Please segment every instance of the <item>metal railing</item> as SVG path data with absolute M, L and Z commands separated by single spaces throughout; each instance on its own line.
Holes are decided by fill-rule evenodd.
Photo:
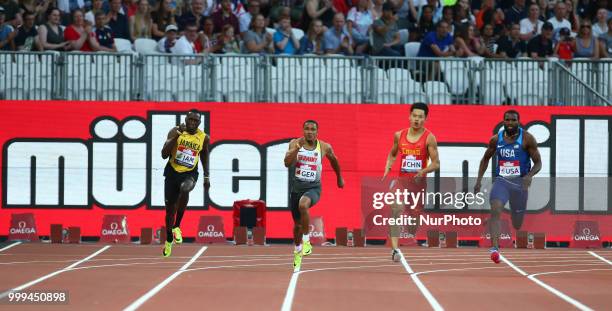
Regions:
M 460 58 L 406 58 L 319 56 L 247 55 L 189 55 L 118 53 L 24 53 L 0 52 L 0 98 L 11 99 L 121 100 L 265 102 L 347 103 L 410 103 L 421 101 L 437 104 L 600 105 L 611 105 L 612 89 L 612 59 L 594 61 L 577 59 L 568 64 L 557 60 Z

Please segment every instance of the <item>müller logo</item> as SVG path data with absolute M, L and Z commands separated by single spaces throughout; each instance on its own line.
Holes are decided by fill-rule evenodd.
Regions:
M 26 221 L 19 221 L 18 224 L 18 228 L 10 228 L 10 234 L 32 234 L 36 233 L 36 232 L 35 228 L 31 227 L 27 227 L 27 225 Z
M 106 228 L 102 230 L 102 235 L 126 235 L 128 234 L 127 231 L 123 225 L 120 229 L 119 226 L 120 225 L 116 222 L 112 222 L 110 225 L 110 229 L 106 229 Z
M 583 228 L 581 236 L 580 234 L 575 234 L 574 236 L 574 240 L 577 241 L 599 241 L 600 239 L 598 234 L 591 234 L 591 230 L 588 228 Z
M 198 232 L 198 236 L 202 238 L 205 237 L 216 237 L 214 238 L 220 237 L 224 237 L 224 236 L 223 232 L 217 231 L 215 231 L 215 227 L 213 224 L 209 224 L 206 228 L 207 232 L 201 231 Z

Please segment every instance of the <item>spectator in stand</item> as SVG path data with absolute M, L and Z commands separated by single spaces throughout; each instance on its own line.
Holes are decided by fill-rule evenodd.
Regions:
M 475 34 L 474 26 L 468 24 L 464 24 L 458 28 L 455 37 L 454 44 L 456 51 L 456 57 L 471 57 L 483 55 L 485 50 L 485 47 L 479 38 Z
M 324 48 L 326 54 L 335 54 L 354 55 L 354 43 L 350 35 L 347 31 L 345 27 L 345 21 L 343 13 L 337 13 L 334 17 L 333 22 L 334 26 L 328 29 L 324 34 L 323 42 Z
M 299 55 L 308 54 L 324 55 L 323 42 L 324 26 L 320 20 L 316 19 L 312 21 L 310 26 L 306 34 L 300 41 L 300 48 Z
M 153 24 L 150 13 L 150 9 L 148 0 L 138 0 L 138 8 L 133 16 L 129 18 L 130 29 L 130 33 L 133 41 L 140 38 L 145 38 L 150 39 L 152 30 Z
M 436 27 L 436 31 L 434 31 L 427 33 L 424 39 L 421 43 L 418 53 L 418 57 L 450 57 L 455 55 L 455 49 L 453 45 L 454 40 L 452 34 L 451 36 L 448 30 L 449 26 L 445 21 L 440 21 Z
M 567 14 L 565 18 L 569 21 L 572 26 L 571 30 L 574 32 L 578 32 L 579 30 L 580 20 L 576 13 L 573 2 L 572 0 L 567 0 L 565 1 Z
M 102 12 L 97 12 L 95 15 L 95 27 L 93 31 L 95 36 L 95 40 L 91 40 L 91 44 L 93 49 L 97 51 L 108 52 L 116 52 L 117 50 L 112 33 L 112 29 L 106 25 L 106 15 Z
M 293 33 L 291 25 L 290 18 L 288 15 L 285 15 L 280 18 L 279 24 L 279 28 L 275 32 L 273 36 L 273 40 L 276 54 L 285 54 L 292 55 L 297 54 L 301 45 Z
M 426 34 L 435 31 L 436 28 L 433 21 L 433 7 L 427 5 L 422 8 L 422 14 L 418 23 L 415 28 L 410 30 L 410 41 L 422 41 Z
M 236 38 L 233 26 L 229 24 L 223 26 L 222 32 L 218 36 L 218 41 L 223 47 L 219 50 L 223 53 L 233 53 L 235 54 L 240 53 L 240 45 L 238 39 Z
M 321 20 L 326 27 L 332 27 L 335 11 L 331 0 L 305 0 L 305 11 L 303 15 L 302 25 L 305 27 L 308 27 L 313 19 L 317 19 Z
M 217 41 L 219 37 L 214 34 L 214 23 L 210 17 L 204 17 L 204 29 L 199 35 L 199 40 L 201 43 L 203 50 L 203 52 L 208 53 L 216 53 L 220 51 L 223 47 L 222 42 Z
M 198 31 L 202 31 L 203 29 L 205 13 L 207 8 L 204 4 L 208 5 L 208 1 L 207 3 L 206 0 L 191 0 L 191 10 L 184 13 L 177 19 L 179 31 L 183 31 L 187 24 L 196 24 L 198 27 Z
M 42 51 L 42 47 L 39 40 L 38 36 L 38 32 L 35 26 L 35 14 L 28 12 L 24 12 L 23 17 L 24 23 L 17 30 L 17 34 L 14 39 L 15 46 L 15 50 L 22 51 Z
M 122 5 L 122 13 L 126 15 L 128 19 L 134 15 L 138 9 L 138 1 L 140 0 L 123 0 Z
M 83 12 L 79 9 L 77 9 L 72 12 L 72 24 L 67 27 L 64 32 L 64 41 L 70 42 L 70 46 L 69 50 L 88 52 L 92 52 L 93 50 L 91 44 L 91 42 L 96 39 L 92 32 L 92 25 L 85 23 L 84 16 Z
M 544 23 L 540 20 L 538 18 L 540 14 L 540 9 L 538 5 L 532 4 L 529 9 L 528 17 L 521 20 L 520 23 L 520 28 L 521 40 L 529 41 L 532 38 L 539 34 L 540 34 L 541 28 Z
M 5 21 L 8 22 L 12 21 L 19 13 L 20 9 L 18 3 L 14 0 L 0 0 L 0 5 L 3 9 Z
M 555 54 L 562 60 L 572 60 L 575 49 L 575 41 L 571 38 L 571 34 L 569 28 L 563 28 L 559 30 L 559 39 L 555 47 Z
M 604 34 L 602 34 L 599 38 L 603 47 L 604 51 L 603 55 L 605 55 L 608 57 L 612 56 L 612 18 L 609 18 L 607 23 L 608 25 L 608 32 Z
M 171 6 L 172 4 L 171 0 L 160 0 L 157 5 L 157 9 L 151 13 L 152 22 L 152 26 L 151 35 L 154 40 L 159 40 L 165 37 L 165 29 L 170 25 L 176 25 L 176 23 L 174 15 L 174 11 Z
M 373 4 L 371 5 L 372 17 L 373 20 L 376 20 L 382 17 L 382 6 L 385 2 L 385 0 L 373 0 L 372 2 Z
M 553 33 L 553 27 L 551 23 L 547 22 L 542 26 L 541 32 L 542 33 L 534 37 L 529 41 L 527 49 L 528 51 L 529 57 L 536 58 L 543 58 L 553 56 L 554 52 L 553 47 L 552 37 Z
M 558 34 L 561 29 L 565 28 L 570 29 L 572 28 L 570 22 L 564 18 L 567 14 L 567 9 L 565 3 L 561 2 L 557 2 L 555 6 L 554 12 L 554 16 L 548 20 L 553 26 L 553 40 L 556 41 L 558 40 Z
M 33 14 L 35 18 L 35 24 L 42 24 L 44 20 L 45 13 L 48 9 L 51 4 L 52 0 L 20 0 L 19 3 L 19 7 L 23 17 L 24 14 L 29 13 Z
M 583 19 L 587 19 L 591 17 L 592 16 L 590 11 L 591 9 L 591 0 L 579 0 L 578 4 L 575 11 L 579 17 L 579 18 Z M 573 9 L 573 7 L 571 8 L 568 7 L 568 10 Z
M 481 9 L 480 9 L 476 15 L 476 28 L 478 29 L 482 29 L 482 28 L 485 24 L 489 24 L 493 22 L 493 14 L 495 11 L 495 1 L 493 0 L 483 0 Z
M 593 34 L 595 37 L 599 37 L 603 34 L 607 33 L 608 31 L 607 21 L 608 17 L 608 13 L 607 9 L 603 8 L 601 8 L 597 11 L 596 22 L 593 26 L 592 30 Z
M 443 18 L 441 18 L 449 24 L 449 31 L 453 36 L 455 32 L 454 15 L 454 7 L 450 6 L 447 6 L 443 7 Z
M 232 10 L 232 5 L 231 0 L 221 0 L 221 9 L 212 14 L 212 18 L 214 25 L 215 29 L 215 33 L 220 33 L 225 25 L 231 25 L 235 29 L 240 29 L 238 18 L 234 14 Z
M 98 12 L 103 12 L 103 4 L 104 4 L 103 0 L 93 0 L 91 10 L 90 10 L 85 13 L 85 21 L 90 24 L 95 25 L 96 24 L 95 19 L 95 14 Z
M 357 6 L 354 7 L 349 11 L 347 21 L 347 29 L 355 42 L 356 46 L 356 54 L 363 54 L 368 47 L 369 41 L 369 31 L 370 27 L 374 21 L 372 12 L 369 8 L 369 0 L 359 0 Z M 406 2 L 412 0 L 403 0 Z
M 5 13 L 4 9 L 0 6 L 0 50 L 14 50 L 15 48 L 14 39 L 15 35 L 13 27 L 5 23 Z
M 409 29 L 411 22 L 416 22 L 418 13 L 413 3 L 413 0 L 390 0 L 394 7 L 396 13 L 397 19 L 397 24 L 399 29 Z
M 70 42 L 64 41 L 64 32 L 60 25 L 60 21 L 61 15 L 59 9 L 55 8 L 51 8 L 48 12 L 47 17 L 47 22 L 38 28 L 39 37 L 39 41 L 41 45 L 44 50 L 51 50 L 62 51 L 70 49 Z
M 185 26 L 185 30 L 183 35 L 177 40 L 174 46 L 170 49 L 172 54 L 181 55 L 193 55 L 197 54 L 196 43 L 198 36 L 198 26 L 194 23 L 190 23 Z M 201 61 L 198 59 L 182 59 L 182 62 L 187 65 L 197 64 Z
M 130 40 L 131 38 L 129 32 L 129 23 L 128 19 L 126 15 L 120 12 L 122 9 L 121 0 L 110 0 L 110 8 L 109 12 L 107 16 L 108 20 L 108 26 L 112 29 L 114 38 L 120 38 Z
M 172 53 L 172 49 L 176 43 L 177 39 L 178 31 L 178 27 L 175 25 L 171 24 L 167 26 L 166 26 L 164 39 L 163 38 L 158 41 L 158 45 L 157 48 L 159 52 L 166 53 Z
M 525 56 L 527 50 L 527 46 L 526 42 L 520 39 L 520 27 L 518 23 L 516 23 L 511 25 L 507 36 L 500 38 L 499 45 L 497 51 L 497 55 L 502 58 L 515 58 Z
M 596 60 L 600 58 L 599 40 L 593 35 L 591 22 L 587 20 L 583 20 L 581 23 L 580 30 L 576 37 L 575 44 L 576 42 L 575 51 L 575 57 L 579 58 L 590 58 Z
M 486 24 L 482 30 L 482 37 L 481 41 L 484 47 L 482 55 L 484 57 L 491 58 L 495 57 L 497 42 L 497 38 L 494 34 L 494 28 L 493 24 Z
M 504 12 L 505 17 L 505 21 L 504 21 L 506 25 L 516 24 L 520 23 L 521 20 L 527 17 L 527 12 L 525 6 L 525 0 L 514 0 L 514 4 L 511 8 Z
M 70 19 L 73 15 L 71 13 L 78 9 L 83 11 L 85 8 L 85 0 L 56 0 L 57 6 L 61 13 L 61 20 L 63 25 L 67 25 L 69 23 Z
M 442 6 L 438 0 L 427 0 L 427 6 L 429 6 L 432 10 L 432 19 L 434 24 L 437 24 L 442 18 Z M 422 6 L 421 9 L 423 9 L 426 6 Z M 421 11 L 420 16 L 422 15 L 422 10 Z
M 243 53 L 273 53 L 274 49 L 272 45 L 272 35 L 268 33 L 265 28 L 265 20 L 263 15 L 259 14 L 254 17 L 251 24 L 250 30 L 246 32 L 243 41 Z
M 260 9 L 261 3 L 257 0 L 252 0 L 248 2 L 248 7 L 247 5 L 248 10 L 249 11 L 241 15 L 239 19 L 240 33 L 242 35 L 247 32 L 251 23 L 252 17 L 257 15 L 260 13 Z
M 398 17 L 394 13 L 393 5 L 389 2 L 388 2 L 383 5 L 383 15 L 380 19 L 376 20 L 372 26 L 373 30 L 373 54 L 379 56 L 384 56 L 399 57 L 404 55 L 404 47 L 400 44 L 401 40 L 397 21 Z
M 538 17 L 542 22 L 546 22 L 547 21 L 551 18 L 553 17 L 552 9 L 550 8 L 549 7 L 549 1 L 547 0 L 539 0 L 537 1 L 539 8 L 539 17 Z

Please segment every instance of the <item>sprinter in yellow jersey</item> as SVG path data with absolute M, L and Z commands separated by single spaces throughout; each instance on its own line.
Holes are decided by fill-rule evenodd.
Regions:
M 170 158 L 164 170 L 165 182 L 164 186 L 166 211 L 165 222 L 167 236 L 163 253 L 163 257 L 170 257 L 173 241 L 178 244 L 182 243 L 182 235 L 179 227 L 189 199 L 189 193 L 195 186 L 198 176 L 198 161 L 202 160 L 204 172 L 204 185 L 207 192 L 210 186 L 208 161 L 209 157 L 208 145 L 209 141 L 209 136 L 198 128 L 201 122 L 201 114 L 196 110 L 190 110 L 186 116 L 185 123 L 170 130 L 162 150 L 162 159 Z

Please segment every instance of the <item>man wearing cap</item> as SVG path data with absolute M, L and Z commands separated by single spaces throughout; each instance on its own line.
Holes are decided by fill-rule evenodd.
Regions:
M 97 44 L 95 42 L 93 47 L 95 51 L 112 52 L 116 52 L 117 50 L 114 39 L 112 29 L 106 25 L 106 14 L 102 12 L 97 12 L 95 15 L 95 27 L 93 31 L 95 35 Z
M 554 52 L 552 39 L 553 33 L 553 26 L 549 21 L 543 24 L 540 34 L 534 37 L 529 41 L 527 49 L 528 51 L 528 55 L 533 58 L 543 58 L 552 56 Z
M 175 46 L 177 36 L 178 28 L 176 25 L 170 24 L 166 27 L 165 32 L 165 37 L 159 40 L 158 45 L 158 51 L 162 52 L 163 53 L 172 53 L 171 49 Z

